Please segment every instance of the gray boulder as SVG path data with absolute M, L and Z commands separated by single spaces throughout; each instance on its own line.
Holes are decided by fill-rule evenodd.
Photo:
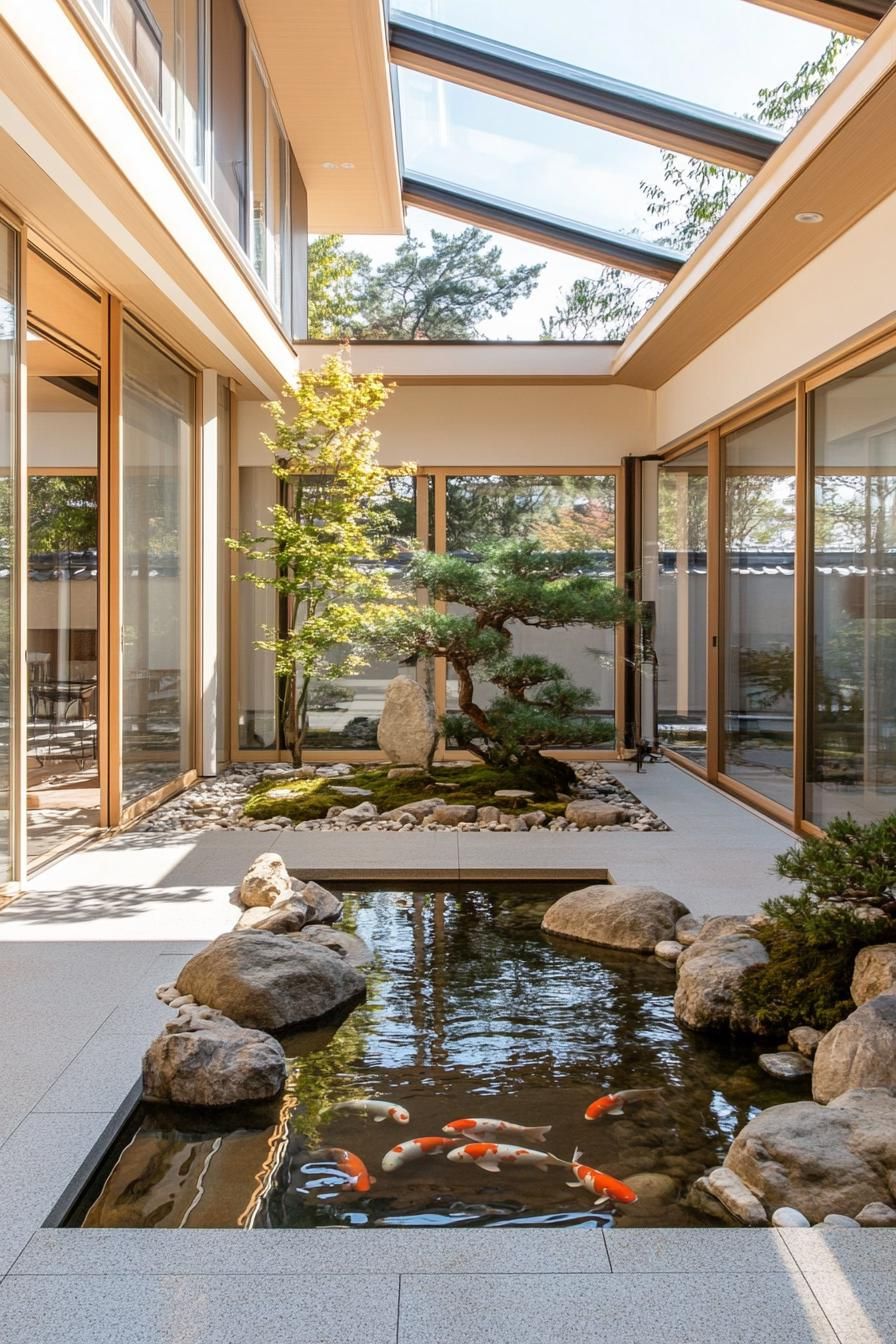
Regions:
M 554 903 L 545 914 L 541 926 L 546 932 L 605 947 L 651 953 L 659 942 L 672 939 L 677 921 L 687 908 L 675 898 L 652 887 L 596 884 L 567 894 Z
M 761 1054 L 758 1061 L 760 1067 L 766 1072 L 777 1079 L 788 1081 L 796 1079 L 804 1079 L 812 1073 L 812 1064 L 799 1052 L 784 1051 Z
M 866 1205 L 856 1214 L 856 1220 L 862 1227 L 896 1227 L 896 1210 L 890 1205 L 880 1202 L 874 1202 Z
M 281 1090 L 286 1078 L 286 1058 L 281 1044 L 263 1031 L 243 1028 L 223 1014 L 204 1005 L 182 1008 L 178 1015 L 151 1044 L 145 1054 L 143 1064 L 144 1098 L 150 1101 L 214 1107 L 273 1097 Z
M 253 924 L 250 928 L 254 930 L 279 934 L 290 934 L 300 931 L 308 920 L 308 907 L 302 903 L 294 900 L 286 904 L 275 907 L 268 911 L 265 918 Z
M 362 802 L 350 808 L 344 808 L 337 812 L 331 809 L 328 813 L 328 818 L 335 821 L 341 826 L 350 826 L 359 825 L 364 822 L 376 820 L 378 816 L 378 808 L 370 802 Z
M 241 1026 L 271 1031 L 315 1021 L 364 995 L 366 984 L 364 977 L 340 956 L 326 948 L 263 931 L 232 932 L 221 935 L 184 965 L 177 979 L 178 992 L 192 994 L 198 1002 L 214 1007 Z
M 763 1205 L 735 1172 L 723 1166 L 712 1170 L 705 1176 L 706 1188 L 740 1224 L 756 1227 L 767 1225 L 769 1221 Z
M 827 1102 L 853 1089 L 864 1088 L 896 1087 L 896 994 L 890 993 L 880 995 L 868 1001 L 829 1031 L 819 1045 L 814 1058 L 813 1096 L 816 1101 Z
M 368 964 L 373 960 L 373 954 L 369 946 L 358 936 L 323 925 L 311 925 L 293 936 L 298 940 L 326 948 L 345 958 L 350 965 L 358 967 Z
M 885 1089 L 848 1092 L 825 1107 L 809 1100 L 770 1107 L 751 1120 L 737 1135 L 725 1159 L 725 1167 L 736 1173 L 768 1209 L 785 1205 L 798 1209 L 814 1224 L 831 1212 L 850 1216 L 870 1202 L 886 1202 L 889 1195 L 887 1176 L 896 1166 L 896 1095 Z
M 859 952 L 855 960 L 850 992 L 857 1007 L 883 993 L 896 991 L 896 944 L 891 943 L 865 947 Z
M 377 730 L 377 744 L 393 764 L 415 766 L 429 770 L 438 740 L 438 726 L 433 701 L 424 687 L 406 676 L 397 676 L 390 681 L 386 689 L 383 708 Z
M 696 916 L 689 914 L 681 917 L 677 922 L 674 936 L 676 941 L 685 946 L 691 945 L 699 935 L 705 922 L 705 916 Z
M 307 924 L 330 924 L 336 922 L 341 917 L 343 910 L 343 902 L 330 891 L 313 880 L 299 886 L 296 895 L 308 908 Z M 285 904 L 290 903 L 284 899 Z
M 803 1025 L 792 1028 L 788 1034 L 788 1044 L 808 1059 L 813 1058 L 825 1033 L 807 1025 Z
M 604 827 L 619 824 L 627 819 L 627 814 L 622 811 L 595 800 L 581 799 L 568 803 L 565 810 L 565 817 L 572 824 L 579 828 L 590 827 Z
M 444 798 L 428 798 L 404 804 L 382 813 L 380 819 L 387 820 L 399 819 L 408 813 L 418 824 L 433 813 L 437 807 L 444 805 Z
M 242 882 L 240 890 L 240 899 L 244 907 L 272 906 L 277 898 L 290 890 L 291 880 L 281 855 L 271 852 L 260 855 L 253 861 Z
M 748 968 L 768 962 L 767 952 L 758 940 L 745 934 L 733 933 L 707 939 L 702 935 L 679 956 L 676 968 L 678 977 L 674 1001 L 675 1014 L 683 1024 L 695 1029 L 726 1029 L 738 1031 L 757 1031 L 757 1024 L 738 1006 L 737 993 L 742 977 Z

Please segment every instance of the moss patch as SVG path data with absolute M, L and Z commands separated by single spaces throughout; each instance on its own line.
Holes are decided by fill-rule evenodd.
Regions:
M 323 818 L 331 806 L 350 807 L 361 801 L 370 801 L 382 812 L 428 797 L 441 797 L 448 803 L 483 806 L 501 804 L 494 796 L 496 790 L 531 787 L 520 775 L 477 765 L 462 768 L 434 769 L 429 776 L 404 776 L 388 780 L 388 767 L 359 768 L 351 777 L 264 781 L 251 792 L 244 808 L 244 815 L 256 820 L 286 817 L 295 822 Z M 550 816 L 562 816 L 565 810 L 565 803 L 538 797 L 534 797 L 520 811 L 540 809 Z M 337 789 L 343 786 L 369 790 L 370 798 L 364 799 L 340 794 Z M 288 796 L 279 796 L 282 790 L 288 790 Z M 269 797 L 273 790 L 277 791 L 278 797 Z

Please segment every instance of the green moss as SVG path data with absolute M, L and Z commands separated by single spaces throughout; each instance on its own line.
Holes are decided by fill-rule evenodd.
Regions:
M 436 766 L 428 777 L 410 776 L 388 779 L 388 766 L 360 768 L 349 778 L 318 778 L 288 781 L 264 781 L 250 793 L 243 814 L 256 820 L 285 816 L 295 822 L 323 818 L 331 806 L 349 807 L 366 800 L 340 794 L 337 789 L 344 785 L 369 790 L 371 802 L 382 812 L 428 797 L 443 797 L 445 802 L 482 806 L 496 804 L 495 791 L 503 789 L 529 789 L 534 784 L 519 772 L 502 771 L 486 766 L 473 765 L 456 769 L 441 769 Z M 526 809 L 538 808 L 550 816 L 563 815 L 565 803 L 540 798 L 535 789 L 536 797 L 526 803 Z M 289 790 L 289 797 L 270 798 L 271 790 Z
M 762 907 L 771 919 L 756 930 L 756 936 L 768 950 L 769 962 L 746 971 L 739 988 L 740 1005 L 767 1027 L 785 1030 L 804 1023 L 826 1031 L 854 1009 L 850 988 L 854 959 L 863 946 L 896 940 L 896 922 L 886 919 L 868 921 L 846 906 L 815 901 L 806 894 L 769 900 Z

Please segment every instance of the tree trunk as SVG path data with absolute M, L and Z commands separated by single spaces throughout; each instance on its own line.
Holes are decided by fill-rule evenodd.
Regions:
M 302 764 L 304 744 L 307 736 L 309 697 L 311 678 L 305 675 L 301 682 L 296 701 L 294 712 L 294 735 L 292 745 L 292 754 L 293 764 L 298 767 Z

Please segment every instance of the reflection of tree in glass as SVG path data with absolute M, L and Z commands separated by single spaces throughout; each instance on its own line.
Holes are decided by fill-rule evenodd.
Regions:
M 494 475 L 448 476 L 446 484 L 447 512 L 447 547 L 448 551 L 473 550 L 492 542 L 516 538 L 535 538 L 548 549 L 614 548 L 615 527 L 615 477 L 609 476 Z
M 97 477 L 93 475 L 76 476 L 48 475 L 32 475 L 28 481 L 28 548 L 30 553 L 81 551 L 97 547 Z M 0 513 L 6 516 L 6 509 L 0 504 Z M 1 483 L 6 491 L 10 482 L 5 481 Z

